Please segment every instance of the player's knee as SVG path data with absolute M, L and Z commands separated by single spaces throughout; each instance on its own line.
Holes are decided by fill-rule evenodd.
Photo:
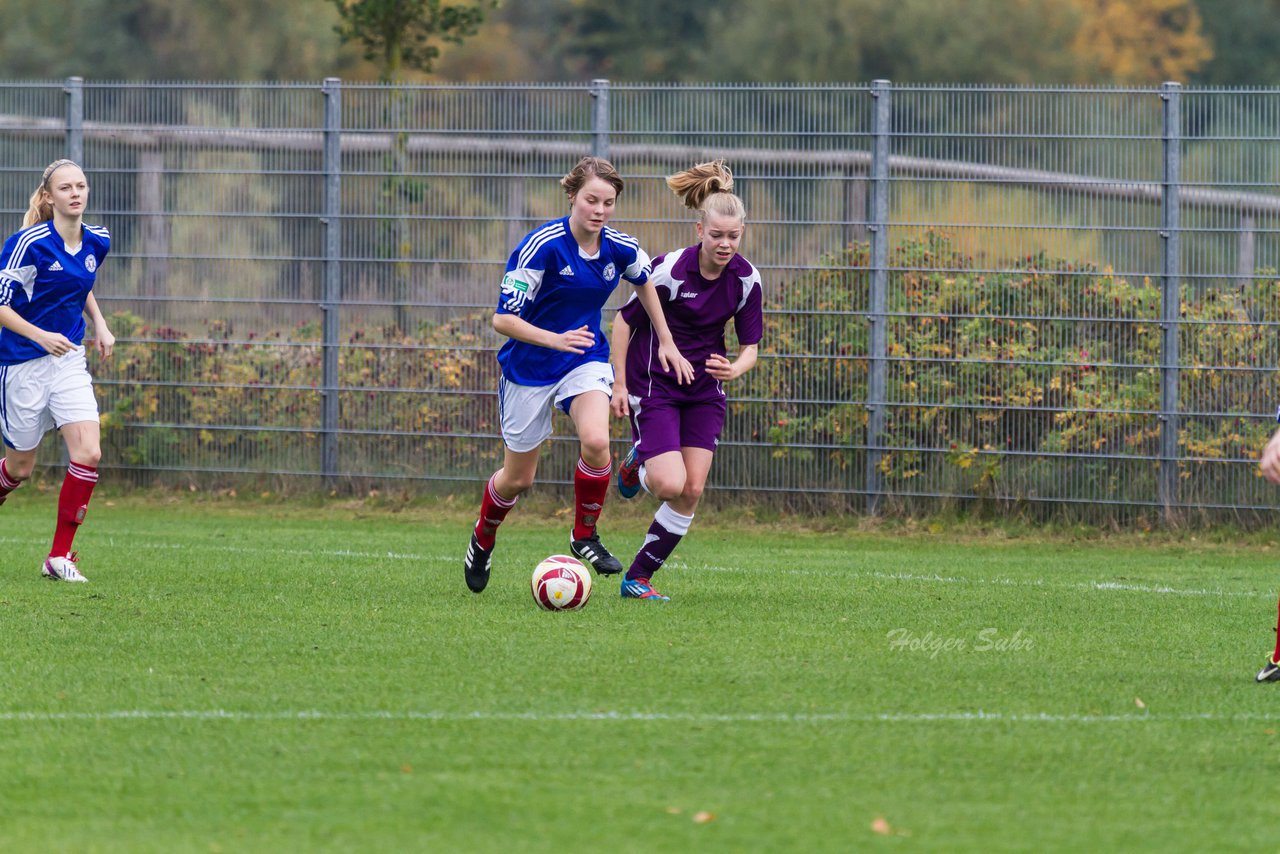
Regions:
M 99 465 L 101 458 L 101 451 L 100 446 L 95 446 L 79 449 L 72 459 L 79 464 L 95 468 Z
M 602 461 L 608 461 L 610 457 L 610 447 L 609 436 L 605 433 L 598 435 L 583 435 L 580 440 L 582 458 L 590 464 L 598 464 Z
M 525 474 L 515 474 L 508 472 L 500 486 L 499 492 L 506 498 L 512 499 L 526 491 L 533 485 L 534 476 L 532 472 Z
M 654 477 L 651 473 L 647 479 L 649 490 L 655 498 L 664 501 L 671 501 L 681 496 L 685 487 L 684 479 L 678 478 L 670 478 Z
M 681 495 L 686 501 L 691 502 L 695 505 L 699 502 L 704 490 L 705 484 L 701 484 L 690 482 L 685 482 Z
M 30 478 L 34 470 L 35 464 L 35 459 L 20 459 L 7 458 L 5 462 L 5 470 L 10 478 L 16 481 L 22 481 Z

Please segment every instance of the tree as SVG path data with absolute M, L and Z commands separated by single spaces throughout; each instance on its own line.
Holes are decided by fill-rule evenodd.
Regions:
M 360 61 L 354 50 L 345 50 L 329 36 L 337 17 L 327 8 L 321 14 L 294 12 L 281 14 L 277 5 L 251 0 L 0 0 L 0 19 L 7 23 L 0 33 L 0 77 L 48 79 L 76 75 L 94 79 L 165 80 L 251 80 L 314 79 L 351 70 Z
M 1202 20 L 1193 0 L 1071 0 L 1083 16 L 1072 47 L 1087 68 L 1095 69 L 1104 79 L 1112 82 L 1154 85 L 1166 81 L 1185 81 L 1213 57 L 1213 46 L 1201 30 Z
M 474 0 L 468 3 L 447 4 L 437 0 L 331 0 L 343 21 L 336 29 L 343 43 L 358 41 L 364 46 L 366 59 L 379 60 L 383 82 L 399 82 L 404 63 L 430 73 L 440 53 L 439 42 L 461 43 L 464 38 L 476 33 L 488 9 L 497 7 L 497 0 Z M 408 307 L 410 291 L 412 245 L 409 222 L 400 209 L 405 202 L 412 202 L 418 190 L 418 183 L 408 177 L 408 133 L 404 116 L 406 93 L 397 86 L 389 92 L 387 121 L 394 134 L 382 191 L 385 239 L 390 256 L 396 258 L 392 299 L 394 325 L 402 334 L 409 331 Z
M 366 59 L 380 62 L 382 81 L 399 81 L 404 64 L 430 73 L 440 53 L 440 42 L 460 43 L 467 37 L 476 33 L 488 10 L 497 7 L 499 0 L 475 0 L 469 3 L 444 3 L 440 0 L 330 0 L 337 10 L 342 22 L 335 28 L 343 44 L 356 40 L 364 46 Z
M 1214 47 L 1214 57 L 1195 74 L 1196 82 L 1212 85 L 1256 86 L 1280 84 L 1280 54 L 1276 51 L 1280 40 L 1280 0 L 1197 0 L 1196 4 L 1203 22 L 1205 33 Z
M 904 82 L 1048 83 L 1070 78 L 1075 63 L 1068 49 L 1076 19 L 1074 10 L 1055 0 L 786 0 L 742 0 L 732 7 L 721 7 L 709 22 L 705 70 L 714 79 L 772 82 L 867 82 L 878 77 Z

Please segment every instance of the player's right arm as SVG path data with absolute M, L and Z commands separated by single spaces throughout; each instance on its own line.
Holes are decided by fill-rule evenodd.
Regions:
M 74 348 L 74 344 L 61 333 L 47 331 L 34 325 L 19 315 L 10 305 L 19 289 L 29 289 L 33 286 L 37 270 L 33 264 L 22 265 L 23 259 L 14 256 L 15 239 L 11 237 L 4 247 L 3 256 L 0 260 L 0 327 L 30 340 L 52 355 L 60 356 Z
M 556 333 L 531 324 L 517 315 L 498 312 L 493 317 L 493 328 L 500 334 L 523 342 L 556 350 L 578 354 L 584 353 L 594 342 L 594 336 L 586 326 L 560 333 Z
M 8 305 L 0 306 L 0 326 L 21 336 L 30 339 L 52 355 L 61 356 L 73 349 L 75 345 L 61 333 L 46 331 L 32 324 L 24 319 Z
M 626 374 L 627 354 L 632 330 L 621 310 L 615 314 L 611 335 L 611 351 L 615 376 L 610 403 L 610 409 L 615 417 L 626 417 L 630 415 Z
M 526 343 L 560 351 L 582 354 L 594 344 L 594 336 L 586 325 L 564 332 L 556 332 L 538 326 L 524 319 L 523 312 L 535 300 L 541 287 L 547 266 L 546 241 L 533 240 L 543 229 L 532 233 L 526 237 L 511 255 L 501 285 L 501 291 L 496 311 L 492 320 L 493 327 L 499 334 Z

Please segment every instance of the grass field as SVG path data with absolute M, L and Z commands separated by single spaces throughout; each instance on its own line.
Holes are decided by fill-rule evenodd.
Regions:
M 1274 635 L 1280 549 L 1255 536 L 1247 546 L 1167 538 L 966 535 L 954 524 L 937 531 L 803 531 L 702 519 L 658 582 L 671 603 L 620 601 L 615 583 L 600 583 L 584 612 L 540 613 L 528 597 L 528 571 L 541 556 L 566 550 L 565 524 L 523 507 L 504 527 L 489 591 L 473 596 L 461 582 L 467 512 L 447 506 L 392 508 L 124 498 L 98 501 L 77 544 L 90 585 L 60 585 L 38 578 L 55 499 L 29 491 L 0 508 L 0 851 L 727 851 L 1276 850 L 1280 835 L 1276 796 L 1280 685 L 1253 684 Z M 638 546 L 647 518 L 630 508 L 606 519 L 605 542 L 622 554 Z

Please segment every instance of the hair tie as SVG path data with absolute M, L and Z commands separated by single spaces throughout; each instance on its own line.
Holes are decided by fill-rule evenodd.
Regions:
M 49 179 L 54 171 L 64 165 L 68 165 L 78 166 L 73 160 L 67 159 L 59 159 L 48 165 L 44 171 L 41 182 L 42 186 L 47 185 Z

